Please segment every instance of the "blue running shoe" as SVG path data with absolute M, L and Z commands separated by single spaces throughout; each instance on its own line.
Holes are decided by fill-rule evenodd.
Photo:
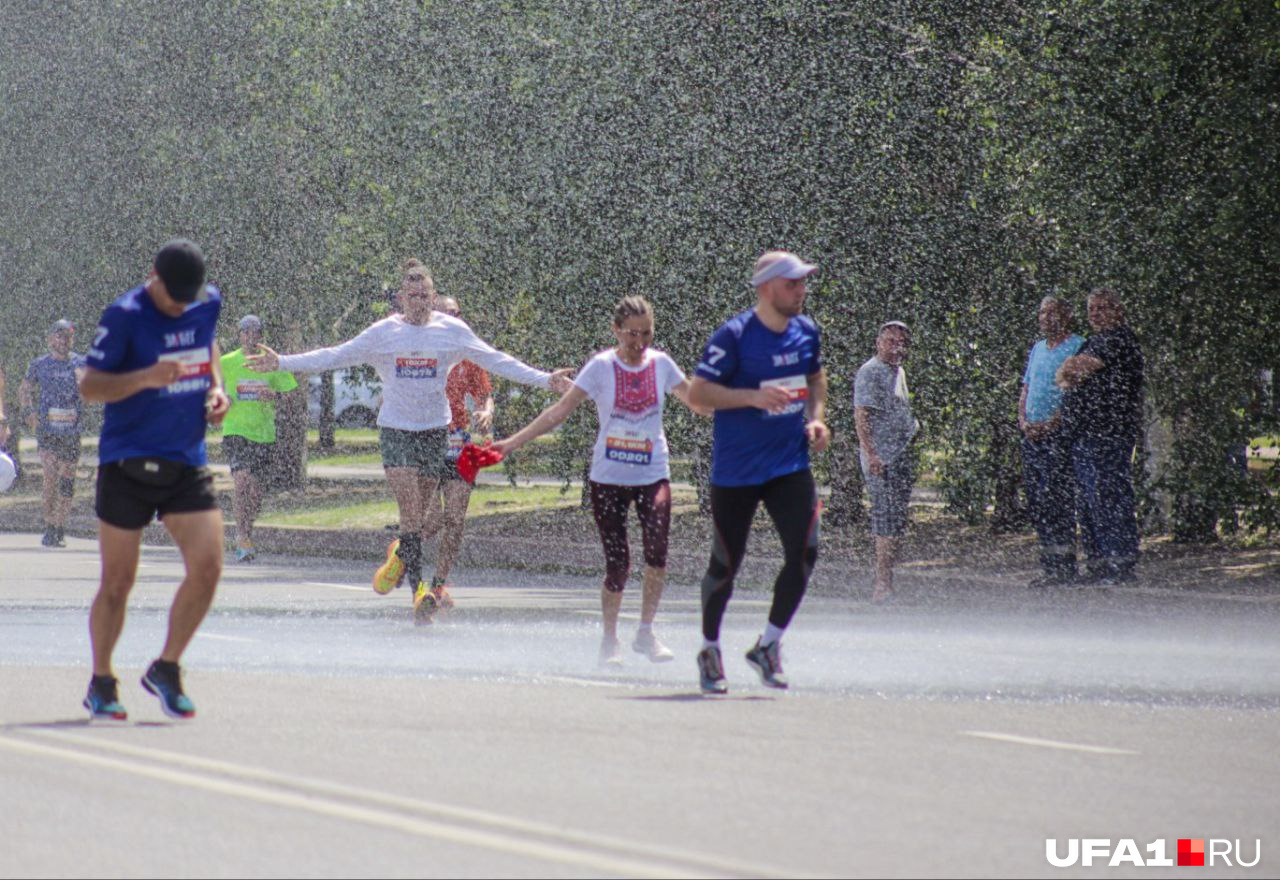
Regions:
M 118 681 L 113 677 L 100 677 L 94 676 L 91 680 L 87 695 L 83 701 L 84 707 L 89 710 L 91 721 L 127 721 L 127 712 L 118 699 Z
M 159 660 L 155 660 L 141 680 L 142 686 L 150 693 L 159 698 L 163 711 L 170 717 L 180 719 L 189 719 L 195 717 L 195 706 L 182 690 L 180 668 L 178 664 Z

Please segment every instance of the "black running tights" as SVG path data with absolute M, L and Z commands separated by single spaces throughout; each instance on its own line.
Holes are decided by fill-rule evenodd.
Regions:
M 752 522 L 758 505 L 762 501 L 781 539 L 784 553 L 784 566 L 776 578 L 769 622 L 781 628 L 786 628 L 799 606 L 817 558 L 819 505 L 812 473 L 806 469 L 758 485 L 727 487 L 710 486 L 710 495 L 714 534 L 711 559 L 702 583 L 703 635 L 707 640 L 718 641 L 721 622 L 731 596 L 735 577 L 743 559 Z

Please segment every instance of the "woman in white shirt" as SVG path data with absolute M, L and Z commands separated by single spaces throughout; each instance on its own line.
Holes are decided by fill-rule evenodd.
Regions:
M 601 664 L 613 666 L 622 664 L 621 645 L 617 636 L 617 622 L 630 564 L 626 524 L 628 507 L 634 503 L 642 529 L 645 565 L 639 629 L 631 647 L 654 662 L 672 661 L 674 655 L 653 633 L 653 623 L 665 582 L 668 535 L 671 510 L 669 455 L 662 420 L 664 397 L 671 392 L 688 406 L 688 378 L 666 353 L 652 349 L 654 318 L 652 305 L 640 296 L 625 297 L 616 307 L 612 329 L 618 346 L 598 353 L 586 362 L 562 397 L 522 430 L 492 445 L 505 456 L 562 423 L 579 404 L 591 397 L 599 413 L 599 428 L 589 477 L 593 511 L 603 544 L 606 572 L 601 597 L 604 630 L 600 653 Z
M 383 385 L 383 403 L 377 419 L 384 470 L 399 509 L 400 535 L 388 546 L 387 559 L 372 579 L 375 591 L 386 595 L 406 579 L 414 588 L 414 621 L 429 624 L 440 600 L 422 580 L 422 544 L 426 502 L 435 497 L 440 480 L 452 463 L 447 458 L 447 428 L 451 415 L 446 395 L 446 380 L 451 368 L 466 358 L 510 380 L 559 392 L 569 387 L 568 369 L 548 373 L 529 366 L 483 342 L 463 321 L 433 310 L 437 298 L 433 280 L 419 261 L 407 260 L 397 302 L 401 311 L 377 322 L 351 340 L 334 347 L 283 356 L 262 345 L 262 354 L 245 359 L 250 368 L 261 371 L 319 372 L 368 363 L 375 368 Z

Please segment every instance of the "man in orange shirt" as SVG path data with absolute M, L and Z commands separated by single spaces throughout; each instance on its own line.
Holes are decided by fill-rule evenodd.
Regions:
M 494 407 L 491 383 L 487 372 L 473 362 L 465 360 L 456 365 L 449 374 L 446 383 L 446 396 L 450 405 L 451 420 L 448 427 L 449 459 L 455 464 L 464 444 L 472 441 L 473 434 L 489 434 L 492 430 Z M 441 480 L 439 485 L 443 503 L 428 504 L 426 514 L 428 521 L 423 530 L 424 539 L 439 534 L 439 541 L 435 571 L 430 588 L 441 608 L 448 609 L 454 605 L 446 585 L 451 568 L 459 554 L 472 485 L 460 477 L 455 469 L 449 477 Z M 460 319 L 460 308 L 453 297 L 439 296 L 435 310 Z M 477 408 L 473 411 L 467 408 L 468 396 Z

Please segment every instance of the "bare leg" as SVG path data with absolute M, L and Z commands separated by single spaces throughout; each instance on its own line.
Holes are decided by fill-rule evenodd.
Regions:
M 43 515 L 46 526 L 57 526 L 56 515 L 58 483 L 60 474 L 59 459 L 49 451 L 40 451 L 40 457 L 42 468 L 42 499 Z
M 251 546 L 253 538 L 253 525 L 260 510 L 261 498 L 261 484 L 248 468 L 241 468 L 233 474 L 235 492 L 233 506 L 236 523 L 237 543 L 241 546 Z
M 101 559 L 100 588 L 91 606 L 89 622 L 94 672 L 95 676 L 112 676 L 112 653 L 124 626 L 128 596 L 133 586 L 138 565 L 142 530 L 121 529 L 99 521 L 99 539 Z
M 69 514 L 73 496 L 62 491 L 61 485 L 59 485 L 54 502 L 52 524 L 59 528 L 65 528 Z M 70 480 L 73 487 L 78 462 L 59 459 L 55 457 L 53 461 L 59 484 L 66 480 Z
M 623 595 L 622 591 L 610 591 L 606 588 L 602 588 L 601 596 L 602 616 L 604 635 L 606 639 L 617 639 L 617 626 Z
M 178 663 L 211 605 L 221 572 L 223 551 L 223 523 L 221 510 L 166 514 L 162 521 L 181 552 L 185 568 L 185 576 L 174 598 L 170 613 L 168 634 L 160 660 Z
M 447 581 L 452 567 L 459 555 L 465 526 L 465 518 L 473 486 L 463 480 L 451 480 L 443 481 L 441 486 L 444 502 L 440 541 L 436 564 L 436 577 L 442 581 Z
M 666 574 L 665 568 L 657 568 L 645 565 L 640 620 L 641 624 L 652 624 L 654 620 L 664 590 Z
M 401 533 L 405 534 L 420 531 L 423 526 L 423 515 L 424 501 L 419 484 L 419 475 L 416 468 L 395 467 L 385 469 L 389 486 L 398 506 Z
M 422 518 L 419 529 L 421 535 L 425 553 L 425 544 L 439 533 L 443 522 L 441 503 L 439 496 L 440 482 L 439 477 L 424 477 L 419 474 L 417 478 L 419 490 L 419 495 L 422 500 Z
M 895 537 L 875 536 L 875 550 L 876 558 L 875 583 L 872 600 L 879 601 L 886 599 L 893 594 L 893 569 L 900 539 Z

